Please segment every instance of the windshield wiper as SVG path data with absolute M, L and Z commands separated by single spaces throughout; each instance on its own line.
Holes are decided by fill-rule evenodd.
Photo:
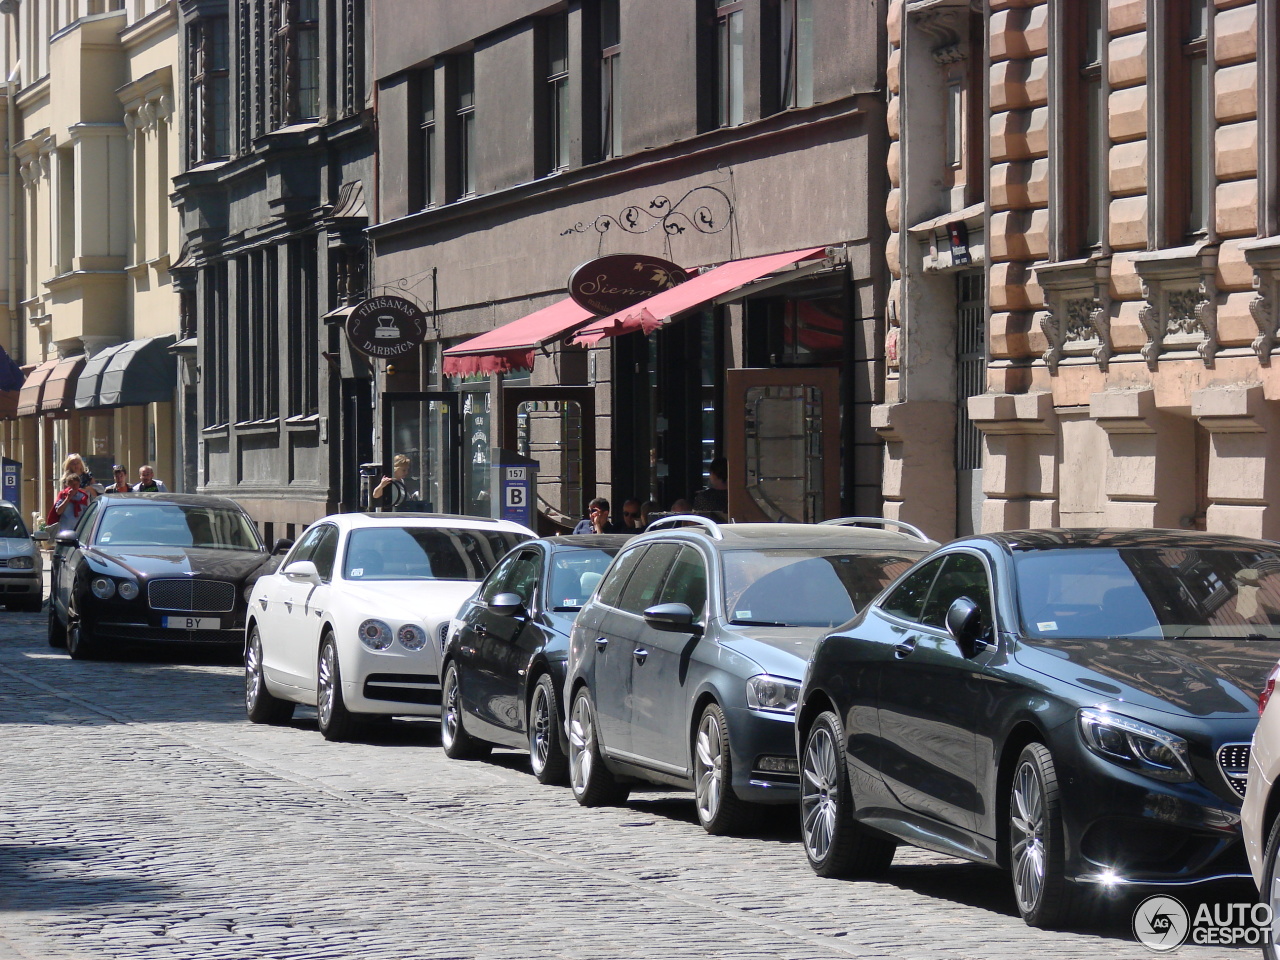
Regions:
M 787 623 L 774 621 L 746 619 L 732 619 L 728 622 L 733 625 L 753 626 L 774 627 L 787 627 L 792 625 Z

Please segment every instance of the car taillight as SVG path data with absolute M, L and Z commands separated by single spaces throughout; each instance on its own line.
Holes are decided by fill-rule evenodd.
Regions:
M 1276 687 L 1277 679 L 1280 679 L 1280 662 L 1270 670 L 1265 680 L 1263 688 L 1259 696 L 1258 703 L 1258 711 L 1260 717 L 1267 705 Z

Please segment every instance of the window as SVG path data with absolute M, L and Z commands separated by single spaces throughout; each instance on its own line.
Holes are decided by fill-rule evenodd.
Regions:
M 976 555 L 960 553 L 947 556 L 946 564 L 933 586 L 920 619 L 923 624 L 940 629 L 945 629 L 945 619 L 950 607 L 958 598 L 967 598 L 981 607 L 983 624 L 988 627 L 992 624 L 991 591 L 988 576 L 983 562 Z
M 919 620 L 930 588 L 945 558 L 938 558 L 920 566 L 904 580 L 898 586 L 880 605 L 883 611 L 894 616 L 914 622 Z
M 619 606 L 624 611 L 635 614 L 642 614 L 644 610 L 658 602 L 657 597 L 662 586 L 667 572 L 680 549 L 677 544 L 661 543 L 651 547 L 645 557 L 645 561 L 631 578 L 624 591 Z
M 781 0 L 781 68 L 782 76 L 781 103 L 784 108 L 812 106 L 813 102 L 813 63 L 814 43 L 812 9 L 814 0 Z
M 424 209 L 433 205 L 436 201 L 435 191 L 437 154 L 435 94 L 435 66 L 429 66 L 413 77 L 414 110 L 410 161 L 412 165 L 410 181 L 411 203 L 418 209 Z
M 319 0 L 296 0 L 297 19 L 294 25 L 296 59 L 290 79 L 297 84 L 297 119 L 318 118 L 320 109 Z
M 610 606 L 617 606 L 624 588 L 631 574 L 639 564 L 641 559 L 647 551 L 647 547 L 640 547 L 626 552 L 610 567 L 598 594 L 599 601 Z
M 338 529 L 331 524 L 324 524 L 320 535 L 311 556 L 312 561 L 315 565 L 322 581 L 327 582 L 331 580 L 336 557 L 339 535 Z
M 287 125 L 317 118 L 319 114 L 320 70 L 319 43 L 319 0 L 275 0 L 273 23 L 274 41 L 271 45 L 270 73 L 272 78 L 273 122 L 279 125 Z
M 1082 140 L 1086 155 L 1080 168 L 1085 178 L 1083 193 L 1085 208 L 1082 238 L 1085 253 L 1102 246 L 1104 225 L 1107 216 L 1105 207 L 1109 191 L 1108 176 L 1109 137 L 1107 133 L 1107 109 L 1103 79 L 1104 24 L 1099 0 L 1088 0 L 1083 50 L 1079 71 L 1084 117 L 1085 136 Z
M 192 166 L 226 156 L 229 152 L 229 87 L 228 26 L 226 18 L 209 18 L 192 21 L 188 35 L 189 114 L 188 158 Z
M 474 55 L 468 53 L 457 56 L 454 61 L 456 136 L 454 152 L 456 194 L 460 197 L 473 195 L 476 191 L 475 160 L 475 114 Z
M 1209 179 L 1213 172 L 1214 116 L 1210 95 L 1210 78 L 1207 58 L 1210 17 L 1208 0 L 1187 0 L 1180 43 L 1181 63 L 1175 60 L 1169 75 L 1175 76 L 1180 72 L 1185 81 L 1185 89 L 1175 92 L 1184 94 L 1181 123 L 1171 126 L 1171 130 L 1185 129 L 1189 155 L 1186 170 L 1186 210 L 1184 235 L 1205 235 L 1209 230 Z
M 290 241 L 287 250 L 287 311 L 289 382 L 289 415 L 294 416 L 318 413 L 319 368 L 321 360 L 315 318 L 318 292 L 316 286 L 317 255 L 316 237 L 310 236 L 299 240 Z M 277 330 L 276 342 L 270 346 L 272 359 L 278 357 L 276 344 L 283 338 L 283 331 Z
M 567 167 L 569 163 L 569 135 L 570 131 L 569 108 L 568 14 L 561 13 L 546 19 L 546 48 L 547 52 L 546 91 L 547 141 L 547 172 L 553 172 Z
M 718 104 L 718 122 L 720 126 L 735 126 L 741 124 L 744 118 L 744 0 L 717 0 L 716 18 L 717 22 Z
M 601 53 L 600 73 L 601 85 L 601 157 L 606 158 L 622 155 L 620 43 L 620 17 L 619 0 L 601 0 L 600 11 L 600 31 Z
M 705 564 L 696 549 L 689 547 L 683 547 L 671 567 L 657 603 L 683 603 L 688 606 L 696 618 L 700 618 L 704 612 L 707 596 L 707 580 Z

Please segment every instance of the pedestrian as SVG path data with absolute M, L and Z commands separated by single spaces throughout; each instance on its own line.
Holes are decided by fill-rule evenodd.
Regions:
M 65 457 L 61 473 L 63 477 L 73 472 L 80 478 L 80 486 L 84 493 L 91 498 L 103 492 L 103 485 L 95 482 L 93 476 L 89 471 L 83 457 L 77 453 L 72 453 Z
M 622 509 L 622 522 L 627 531 L 637 533 L 643 530 L 641 502 L 637 499 L 631 498 L 624 501 Z
M 710 515 L 718 521 L 727 520 L 728 509 L 727 490 L 727 460 L 721 456 L 711 460 L 708 470 L 708 485 L 695 493 L 692 506 L 694 512 Z
M 143 465 L 139 470 L 139 482 L 135 484 L 132 488 L 134 492 L 168 492 L 167 488 L 163 482 L 155 478 L 152 466 L 148 465 Z
M 646 529 L 652 520 L 655 513 L 659 512 L 659 505 L 655 501 L 647 500 L 642 504 L 640 514 L 641 512 L 640 529 L 642 530 Z
M 132 492 L 133 488 L 128 481 L 127 476 L 127 469 L 118 463 L 113 466 L 113 475 L 114 481 L 112 485 L 107 488 L 107 492 L 116 493 L 127 493 Z
M 573 534 L 590 534 L 623 533 L 632 532 L 620 523 L 609 519 L 610 505 L 608 500 L 603 498 L 594 498 L 589 502 L 588 511 L 588 516 L 578 523 L 573 530 Z
M 370 511 L 408 509 L 405 505 L 409 500 L 418 498 L 410 498 L 407 484 L 411 482 L 409 476 L 412 463 L 411 458 L 405 454 L 396 454 L 393 459 L 392 476 L 383 476 L 370 495 Z
M 687 514 L 692 511 L 692 507 L 688 499 L 683 498 L 679 498 L 672 503 L 669 512 L 673 514 Z
M 92 498 L 82 489 L 80 476 L 72 471 L 62 477 L 62 487 L 46 519 L 46 526 L 56 527 L 58 531 L 67 530 L 74 530 L 80 518 Z

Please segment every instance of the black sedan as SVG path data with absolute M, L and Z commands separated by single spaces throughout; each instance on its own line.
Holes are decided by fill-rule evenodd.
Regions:
M 232 499 L 178 494 L 125 494 L 99 496 L 87 509 L 74 530 L 60 531 L 55 537 L 49 618 L 49 641 L 52 646 L 65 646 L 72 657 L 81 660 L 102 652 L 113 641 L 218 641 L 234 644 L 243 643 L 247 587 L 268 568 L 273 556 L 265 549 L 250 518 Z M 278 541 L 275 555 L 287 550 L 292 542 Z
M 1280 546 L 1266 541 L 1168 530 L 1048 530 L 999 533 L 956 541 L 917 564 L 849 625 L 819 644 L 802 689 L 796 733 L 802 761 L 802 830 L 809 863 L 822 876 L 870 875 L 886 869 L 899 842 L 1010 869 L 1019 911 L 1032 926 L 1051 927 L 1083 919 L 1101 893 L 1125 885 L 1159 885 L 1247 875 L 1238 823 L 1259 691 L 1280 650 Z
M 541 783 L 563 783 L 567 769 L 564 712 L 560 694 L 564 684 L 569 632 L 576 617 L 627 537 L 622 535 L 578 535 L 528 541 L 513 549 L 488 576 L 478 591 L 459 611 L 460 624 L 443 654 L 441 742 L 447 755 L 456 759 L 483 757 L 496 745 L 530 750 L 532 770 Z

